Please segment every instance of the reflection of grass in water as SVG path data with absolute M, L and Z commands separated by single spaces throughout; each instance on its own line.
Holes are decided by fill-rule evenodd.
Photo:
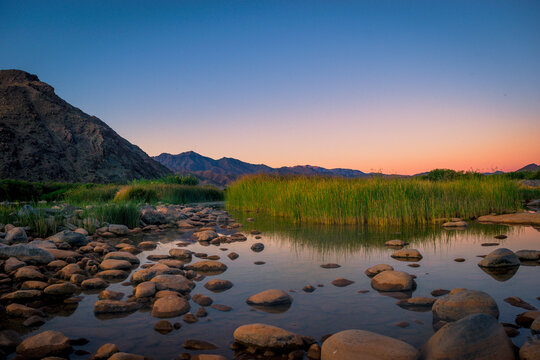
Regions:
M 410 243 L 413 248 L 416 244 L 436 248 L 442 244 L 455 242 L 466 238 L 468 242 L 485 241 L 486 237 L 492 237 L 499 234 L 512 235 L 520 231 L 520 227 L 511 227 L 503 225 L 479 224 L 471 222 L 465 230 L 446 230 L 435 224 L 429 224 L 413 226 L 367 226 L 306 224 L 300 225 L 290 221 L 260 214 L 246 213 L 234 213 L 244 226 L 244 230 L 248 232 L 253 229 L 261 230 L 266 238 L 279 241 L 298 251 L 305 250 L 304 246 L 322 255 L 336 254 L 341 255 L 348 255 L 359 252 L 368 253 L 384 249 L 386 240 L 399 239 Z M 244 219 L 250 216 L 256 217 L 256 222 L 248 222 Z M 496 240 L 500 242 L 505 240 Z

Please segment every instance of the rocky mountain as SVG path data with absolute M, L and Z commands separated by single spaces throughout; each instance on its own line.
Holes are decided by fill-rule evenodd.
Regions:
M 154 178 L 172 173 L 169 169 L 152 159 L 138 147 L 124 139 L 98 118 L 87 114 L 67 103 L 55 94 L 53 87 L 39 80 L 37 76 L 18 70 L 0 70 L 0 151 L 2 155 L 0 159 L 0 179 L 6 178 L 36 181 L 91 182 L 119 182 L 139 178 Z
M 289 175 L 308 175 L 331 176 L 354 177 L 365 177 L 370 175 L 357 170 L 336 168 L 338 169 L 327 169 L 322 167 L 306 165 L 300 166 L 274 168 L 261 164 L 251 164 L 232 158 L 223 158 L 216 160 L 201 155 L 193 151 L 189 151 L 175 155 L 163 153 L 153 158 L 178 174 L 193 174 L 199 178 L 201 182 L 220 186 L 224 186 L 242 175 L 262 173 L 266 174 Z
M 518 170 L 516 170 L 516 172 L 520 172 L 527 171 L 535 172 L 539 170 L 540 170 L 540 166 L 534 163 L 532 163 L 523 167 Z

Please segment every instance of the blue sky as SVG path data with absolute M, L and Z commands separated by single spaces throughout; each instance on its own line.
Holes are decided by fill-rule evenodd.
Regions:
M 305 164 L 410 173 L 437 167 L 488 169 L 508 169 L 540 160 L 540 146 L 533 143 L 540 135 L 540 1 L 528 1 L 130 1 L 4 1 L 0 2 L 0 69 L 19 68 L 35 74 L 55 88 L 58 95 L 89 114 L 96 115 L 122 135 L 152 155 L 193 150 L 212 157 L 230 156 L 274 166 Z

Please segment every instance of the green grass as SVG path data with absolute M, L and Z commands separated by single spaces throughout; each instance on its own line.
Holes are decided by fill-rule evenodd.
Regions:
M 82 220 L 79 224 L 80 226 L 85 228 L 89 233 L 93 233 L 96 227 L 91 219 L 96 219 L 99 223 L 122 224 L 132 228 L 139 226 L 140 214 L 139 207 L 134 203 L 123 203 L 119 204 L 113 203 L 115 204 L 106 204 L 91 206 L 84 210 L 80 216 Z
M 227 205 L 231 209 L 258 211 L 294 220 L 327 224 L 374 224 L 378 225 L 401 224 L 419 224 L 430 223 L 442 218 L 460 217 L 467 219 L 494 212 L 501 213 L 520 209 L 524 198 L 540 197 L 540 191 L 520 188 L 516 181 L 504 176 L 468 176 L 453 180 L 433 181 L 418 178 L 394 179 L 377 177 L 365 179 L 352 179 L 321 177 L 279 177 L 263 175 L 245 177 L 230 185 L 226 192 Z

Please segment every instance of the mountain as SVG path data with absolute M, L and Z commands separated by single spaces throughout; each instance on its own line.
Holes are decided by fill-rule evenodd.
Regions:
M 535 172 L 539 170 L 540 170 L 540 166 L 534 163 L 531 163 L 517 170 L 516 171 L 516 172 L 520 172 L 527 171 Z
M 169 169 L 155 161 L 139 148 L 123 138 L 98 118 L 87 114 L 67 103 L 55 94 L 53 87 L 39 80 L 37 76 L 18 70 L 0 70 L 0 151 L 2 155 L 0 159 L 0 179 L 7 178 L 35 181 L 90 182 L 124 182 L 131 179 L 160 177 L 172 173 Z
M 370 175 L 357 170 L 345 169 L 328 169 L 311 165 L 274 168 L 261 164 L 252 164 L 241 161 L 237 159 L 225 157 L 217 160 L 203 156 L 193 151 L 189 151 L 175 155 L 163 153 L 153 158 L 174 172 L 180 174 L 193 174 L 199 178 L 202 183 L 224 186 L 243 175 L 260 173 L 282 175 L 309 175 L 330 176 L 353 177 L 365 177 Z

